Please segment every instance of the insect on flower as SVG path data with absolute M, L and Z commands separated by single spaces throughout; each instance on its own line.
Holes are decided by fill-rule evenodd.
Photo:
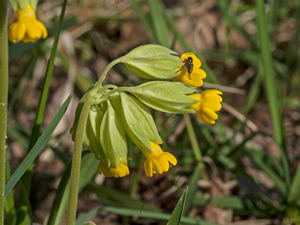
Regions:
M 187 70 L 189 74 L 189 79 L 191 80 L 190 74 L 193 72 L 193 67 L 194 67 L 193 63 L 193 59 L 192 57 L 188 57 L 188 59 L 185 59 L 184 62 L 185 63 L 180 70 L 181 71 L 185 65 L 187 69 Z

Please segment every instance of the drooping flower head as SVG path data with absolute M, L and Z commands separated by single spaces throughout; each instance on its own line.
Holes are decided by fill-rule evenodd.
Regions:
M 36 42 L 38 39 L 43 38 L 43 39 L 47 38 L 48 32 L 47 34 L 47 30 L 45 27 L 41 22 L 36 19 L 36 14 L 34 8 L 31 4 L 28 4 L 26 9 L 24 9 L 19 6 L 17 10 L 17 22 L 13 23 L 9 28 L 9 40 L 13 42 L 22 41 L 25 43 L 32 42 Z
M 199 87 L 203 85 L 203 80 L 206 76 L 206 74 L 204 70 L 200 69 L 201 63 L 201 61 L 192 53 L 186 53 L 180 56 L 180 58 L 184 65 L 176 69 L 181 74 L 173 78 L 173 82 L 180 82 L 188 84 L 191 86 L 195 87 Z
M 162 174 L 163 172 L 167 172 L 172 165 L 176 165 L 177 164 L 177 160 L 176 159 L 171 153 L 162 151 L 160 145 L 156 144 L 157 143 L 151 141 L 151 143 L 152 151 L 146 150 L 142 151 L 146 157 L 147 158 L 145 162 L 144 163 L 144 168 L 147 175 L 147 176 L 152 177 L 155 173 Z
M 212 89 L 213 90 L 207 90 L 203 92 L 200 94 L 192 94 L 187 96 L 193 99 L 198 100 L 198 102 L 192 104 L 187 108 L 193 109 L 198 112 L 197 113 L 198 117 L 204 122 L 208 124 L 215 124 L 215 120 L 217 120 L 218 116 L 215 112 L 220 110 L 222 106 L 221 107 L 222 97 L 219 95 L 223 95 L 221 91 Z

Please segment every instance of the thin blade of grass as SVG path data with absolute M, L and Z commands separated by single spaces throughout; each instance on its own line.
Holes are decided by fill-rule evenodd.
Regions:
M 63 22 L 65 12 L 66 8 L 67 0 L 64 0 L 62 7 L 59 21 L 55 36 L 50 58 L 48 64 L 43 84 L 42 91 L 39 101 L 38 107 L 33 127 L 30 138 L 28 151 L 30 154 L 30 151 L 37 141 L 39 137 L 40 128 L 43 120 L 44 112 L 50 85 L 54 65 L 54 61 L 56 57 L 56 53 Z M 33 174 L 34 161 L 33 161 L 22 178 L 23 185 L 26 191 L 20 193 L 20 199 L 25 199 L 22 194 L 30 191 L 30 186 Z M 18 218 L 25 218 L 24 213 L 26 213 L 26 203 L 19 200 L 18 209 L 23 213 L 18 213 Z M 24 222 L 18 219 L 20 225 Z
M 168 221 L 170 218 L 170 214 L 153 212 L 130 209 L 114 207 L 104 207 L 103 210 L 104 210 L 121 215 L 126 216 L 130 216 L 130 217 L 134 216 L 139 218 L 143 218 L 154 219 L 162 221 Z M 208 222 L 202 220 L 198 220 L 191 218 L 186 217 L 182 217 L 181 219 L 181 223 L 183 224 L 196 225 L 202 224 L 200 225 L 216 225 L 216 224 Z
M 280 110 L 278 102 L 277 86 L 275 80 L 275 75 L 273 69 L 271 53 L 270 45 L 269 36 L 267 32 L 267 28 L 264 7 L 264 2 L 260 0 L 256 0 L 257 8 L 257 19 L 258 33 L 258 37 L 260 48 L 263 67 L 263 71 L 266 87 L 266 91 L 270 107 L 275 136 L 276 141 L 280 150 L 282 162 L 285 173 L 285 179 L 287 187 L 290 187 L 291 180 L 288 165 L 288 161 L 284 143 L 284 136 L 283 127 L 282 123 Z
M 293 179 L 292 185 L 288 196 L 288 202 L 291 203 L 297 203 L 295 202 L 299 199 L 300 193 L 300 163 L 298 163 L 298 165 L 295 175 Z
M 168 225 L 180 225 L 182 214 L 183 216 L 183 212 L 187 195 L 188 193 L 188 186 L 187 188 L 181 196 L 175 208 L 172 213 L 170 218 L 167 224 Z
M 167 25 L 164 18 L 164 14 L 165 14 L 164 10 L 161 6 L 158 0 L 148 0 L 149 8 L 150 6 L 150 11 L 152 22 L 154 29 L 156 37 L 159 43 L 160 44 L 166 47 L 171 47 L 168 34 L 168 30 Z
M 81 225 L 86 222 L 92 218 L 97 215 L 100 209 L 98 208 L 91 210 L 87 213 L 78 218 L 75 222 L 75 225 Z
M 26 171 L 27 169 L 34 160 L 48 140 L 60 121 L 64 114 L 71 100 L 71 96 L 69 96 L 54 117 L 44 132 L 41 136 L 28 154 L 12 175 L 5 185 L 5 198 L 7 195 L 12 189 Z

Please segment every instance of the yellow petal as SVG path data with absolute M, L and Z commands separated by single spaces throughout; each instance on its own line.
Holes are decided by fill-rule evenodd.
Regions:
M 176 159 L 171 153 L 165 152 L 162 151 L 160 146 L 157 144 L 151 141 L 152 151 L 147 150 L 143 151 L 143 152 L 147 158 L 145 162 L 144 163 L 144 168 L 147 175 L 147 176 L 151 177 L 156 173 L 160 174 L 168 171 L 171 165 L 175 165 L 177 164 L 177 160 Z

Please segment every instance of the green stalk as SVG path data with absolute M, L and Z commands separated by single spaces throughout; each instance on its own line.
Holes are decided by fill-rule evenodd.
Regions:
M 77 126 L 75 139 L 74 150 L 73 154 L 71 171 L 70 182 L 70 188 L 68 205 L 67 214 L 67 225 L 75 225 L 76 214 L 78 195 L 78 191 L 80 172 L 81 156 L 82 152 L 83 138 L 90 108 L 95 102 L 95 98 L 97 100 L 98 90 L 102 88 L 102 83 L 106 76 L 109 70 L 115 65 L 120 62 L 118 59 L 109 64 L 103 72 L 100 78 L 93 88 L 87 97 L 82 109 L 80 115 Z M 119 89 L 115 89 L 96 101 L 98 105 L 103 101 L 105 101 L 108 96 Z M 113 88 L 116 86 L 110 85 L 108 86 Z
M 196 135 L 188 114 L 183 114 L 186 125 L 188 133 L 192 146 L 195 158 L 197 162 L 197 166 L 193 173 L 189 182 L 189 194 L 186 199 L 186 203 L 185 207 L 183 211 L 183 215 L 187 216 L 189 212 L 193 205 L 194 199 L 196 195 L 198 185 L 198 181 L 201 175 L 204 165 L 202 161 L 202 154 L 199 146 L 198 143 Z
M 0 140 L 0 224 L 3 225 L 4 223 L 4 199 L 5 177 L 5 152 L 6 136 L 7 118 L 8 84 L 8 46 L 7 23 L 7 0 L 1 0 L 0 3 L 0 82 Z
M 83 140 L 84 133 L 87 120 L 90 108 L 92 104 L 92 97 L 88 96 L 81 111 L 80 117 L 78 123 L 76 131 L 74 150 L 73 154 L 71 171 L 70 182 L 70 187 L 69 198 L 67 214 L 67 225 L 73 225 L 75 224 L 76 214 L 77 205 L 78 191 L 79 180 L 80 170 L 81 159 Z
M 102 86 L 102 84 L 109 70 L 115 65 L 121 62 L 121 58 L 119 58 L 113 61 L 106 67 L 98 81 L 95 85 L 95 88 L 101 88 Z
M 183 114 L 186 125 L 189 137 L 192 145 L 192 150 L 193 148 L 194 155 L 198 164 L 202 164 L 202 154 L 199 146 L 198 143 L 192 124 L 190 120 L 190 118 L 188 114 Z
M 287 154 L 285 150 L 284 135 L 281 117 L 280 108 L 278 102 L 279 97 L 277 93 L 277 86 L 275 80 L 275 76 L 272 63 L 272 59 L 268 31 L 266 23 L 266 20 L 264 8 L 264 1 L 260 0 L 257 0 L 257 12 L 258 38 L 260 47 L 261 55 L 263 66 L 263 72 L 266 86 L 266 90 L 270 107 L 272 119 L 275 135 L 275 139 L 280 149 L 283 166 L 285 173 L 285 177 L 287 186 L 289 187 L 291 182 L 290 179 L 290 175 L 289 171 L 288 164 Z

